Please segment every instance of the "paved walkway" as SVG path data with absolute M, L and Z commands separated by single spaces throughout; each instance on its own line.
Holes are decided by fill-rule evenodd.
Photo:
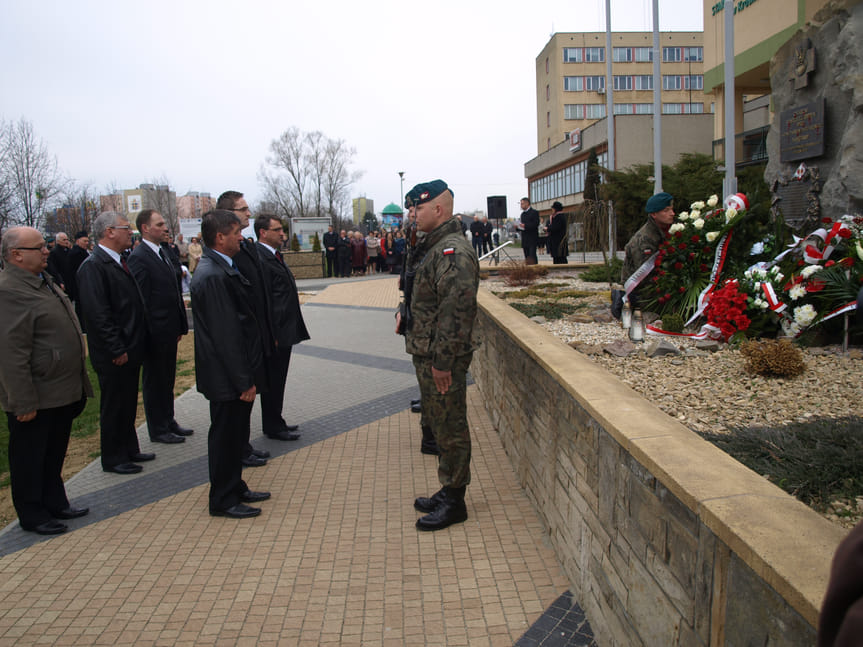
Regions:
M 67 482 L 73 504 L 91 506 L 90 516 L 69 522 L 71 532 L 49 539 L 23 532 L 15 522 L 0 534 L 0 644 L 169 645 L 513 645 L 593 645 L 589 624 L 567 590 L 567 581 L 544 538 L 542 526 L 519 486 L 474 385 L 469 388 L 469 420 L 473 437 L 473 480 L 467 494 L 469 521 L 436 533 L 418 533 L 414 527 L 413 497 L 438 490 L 435 458 L 419 454 L 418 416 L 409 412 L 409 399 L 419 396 L 411 362 L 393 329 L 393 312 L 398 296 L 394 277 L 300 282 L 301 290 L 318 292 L 302 309 L 313 339 L 294 347 L 285 408 L 286 420 L 300 425 L 301 441 L 285 443 L 262 438 L 257 404 L 252 419 L 253 444 L 274 454 L 266 466 L 244 471 L 251 488 L 273 491 L 259 518 L 241 521 L 210 517 L 207 512 L 206 401 L 193 389 L 176 400 L 177 420 L 197 431 L 184 445 L 151 445 L 143 428 L 138 429 L 143 451 L 155 451 L 158 457 L 134 477 L 103 473 L 96 461 Z

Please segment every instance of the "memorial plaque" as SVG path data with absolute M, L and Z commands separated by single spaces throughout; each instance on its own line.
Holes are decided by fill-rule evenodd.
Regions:
M 818 157 L 824 155 L 824 125 L 825 103 L 823 98 L 814 102 L 782 112 L 780 120 L 780 159 L 782 163 Z
M 795 230 L 799 229 L 807 219 L 808 214 L 810 207 L 810 198 L 808 194 L 811 187 L 811 183 L 807 181 L 800 181 L 792 180 L 785 185 L 776 187 L 776 194 L 779 198 L 778 206 L 786 223 Z

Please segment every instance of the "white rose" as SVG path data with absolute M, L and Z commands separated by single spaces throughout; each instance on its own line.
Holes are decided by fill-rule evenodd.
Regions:
M 707 206 L 711 207 L 709 208 L 714 208 L 718 203 L 718 196 L 714 194 L 709 197 L 707 201 Z
M 711 243 L 715 241 L 719 235 L 719 232 L 713 231 L 706 233 L 706 240 Z
M 702 201 L 697 201 L 691 205 L 691 209 L 694 210 L 702 210 L 706 204 Z
M 858 256 L 862 261 L 863 259 L 863 246 L 861 246 L 861 242 L 858 241 L 856 244 L 856 249 Z
M 704 224 L 704 220 L 700 218 L 698 218 L 692 223 L 693 227 L 697 230 L 701 230 L 703 228 Z
M 726 210 L 725 215 L 725 219 L 726 223 L 728 223 L 736 217 L 738 213 L 733 207 L 730 207 Z
M 804 268 L 800 273 L 804 278 L 809 278 L 813 274 L 821 270 L 822 268 L 820 265 L 815 264 L 809 265 Z
M 669 233 L 673 234 L 679 231 L 681 231 L 686 227 L 681 223 L 675 223 L 671 225 L 669 229 Z
M 805 287 L 801 285 L 794 285 L 789 291 L 789 295 L 792 300 L 797 300 L 805 296 L 806 292 Z
M 796 323 L 803 328 L 809 326 L 812 322 L 817 314 L 814 308 L 810 303 L 805 305 L 801 306 L 794 309 L 794 318 Z
M 682 221 L 686 221 L 687 220 L 689 216 L 688 212 L 684 211 L 685 212 L 681 212 L 678 216 L 678 219 Z
M 691 213 L 690 214 L 690 219 L 694 220 L 700 218 L 701 214 L 701 211 L 697 209 L 693 209 Z

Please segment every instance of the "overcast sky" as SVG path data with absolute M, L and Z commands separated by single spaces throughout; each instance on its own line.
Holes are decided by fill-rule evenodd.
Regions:
M 28 118 L 68 176 L 102 190 L 110 184 L 127 189 L 164 174 L 180 196 L 191 189 L 216 195 L 229 188 L 243 191 L 252 203 L 263 195 L 257 177 L 271 141 L 291 125 L 345 140 L 357 150 L 354 168 L 363 172 L 351 195 L 373 198 L 378 214 L 387 203 L 400 201 L 399 171 L 405 171 L 405 192 L 416 183 L 442 177 L 454 189 L 457 211 L 485 209 L 487 195 L 507 195 L 510 217 L 527 188 L 522 165 L 536 155 L 535 59 L 553 32 L 605 30 L 605 0 L 514 2 L 483 0 L 444 0 L 423 3 L 391 0 L 300 2 L 289 1 L 151 0 L 147 2 L 60 0 L 1 0 L 0 5 L 0 119 Z M 697 0 L 659 0 L 661 30 L 702 30 L 702 3 Z M 612 0 L 612 29 L 620 32 L 652 29 L 652 0 Z

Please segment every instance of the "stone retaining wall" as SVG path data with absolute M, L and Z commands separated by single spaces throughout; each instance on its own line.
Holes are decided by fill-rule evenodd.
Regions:
M 296 279 L 320 278 L 324 277 L 323 252 L 300 252 L 284 251 L 283 256 L 285 262 L 291 270 Z
M 832 555 L 845 532 L 672 419 L 607 372 L 486 291 L 480 289 L 478 322 L 483 340 L 470 368 L 522 486 L 534 503 L 572 586 L 573 595 L 586 611 L 599 645 L 643 645 L 649 647 L 679 645 L 814 645 L 818 611 L 826 587 Z

